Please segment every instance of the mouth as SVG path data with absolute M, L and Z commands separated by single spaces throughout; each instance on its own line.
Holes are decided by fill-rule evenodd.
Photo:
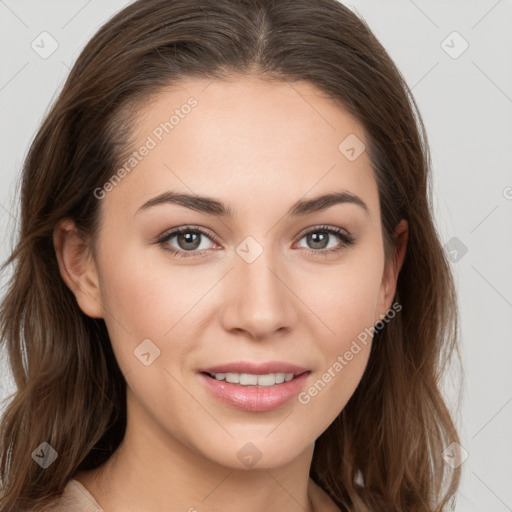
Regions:
M 310 373 L 306 370 L 297 374 L 280 372 L 263 374 L 240 373 L 230 372 L 221 372 L 217 373 L 201 372 L 205 375 L 217 381 L 224 381 L 233 384 L 237 384 L 241 386 L 264 387 L 268 387 L 285 383 L 290 381 L 298 377 L 304 373 Z
M 262 412 L 274 410 L 290 402 L 304 387 L 311 372 L 306 368 L 284 363 L 276 362 L 261 364 L 239 362 L 208 368 L 199 369 L 198 373 L 201 382 L 212 395 L 225 404 L 238 409 L 250 412 Z
M 290 381 L 309 371 L 307 368 L 284 362 L 275 361 L 263 363 L 256 363 L 248 361 L 241 361 L 218 365 L 213 367 L 200 369 L 199 372 L 218 381 L 224 381 L 228 383 L 235 384 L 242 386 L 253 386 L 268 387 L 285 383 Z

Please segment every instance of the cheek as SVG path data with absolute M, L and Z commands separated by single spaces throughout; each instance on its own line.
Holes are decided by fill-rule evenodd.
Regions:
M 315 378 L 299 397 L 300 403 L 311 408 L 311 414 L 325 414 L 326 421 L 332 421 L 344 407 L 352 395 L 361 379 L 367 364 L 371 348 L 374 320 L 382 279 L 382 267 L 378 258 L 359 252 L 357 259 L 326 274 L 322 274 L 314 288 L 309 287 L 304 299 L 313 311 L 317 312 L 324 325 L 328 327 L 327 335 L 316 336 L 318 346 L 323 356 L 323 364 Z
M 173 265 L 162 249 L 155 246 L 146 247 L 136 241 L 118 240 L 117 244 L 124 249 L 115 253 L 121 255 L 113 260 L 108 254 L 114 254 L 112 245 L 105 242 L 101 267 L 103 271 L 101 277 L 103 283 L 102 292 L 105 308 L 121 324 L 138 335 L 147 336 L 151 334 L 160 338 L 170 329 L 175 321 L 186 313 L 187 309 L 203 295 L 208 288 L 208 283 L 204 282 L 204 277 L 197 267 L 181 265 Z
M 323 339 L 330 340 L 330 352 L 341 349 L 346 342 L 356 337 L 362 331 L 373 326 L 381 289 L 383 265 L 380 259 L 361 252 L 356 254 L 343 265 L 317 273 L 315 278 L 310 274 L 311 281 L 316 285 L 304 288 L 304 295 L 300 297 L 315 311 L 329 329 L 331 335 Z
M 151 355 L 151 361 L 156 355 L 155 366 L 161 366 L 164 361 L 170 358 L 178 362 L 187 348 L 185 345 L 173 345 L 170 352 L 168 340 L 172 333 L 178 331 L 182 324 L 186 325 L 187 312 L 198 300 L 201 290 L 205 289 L 205 283 L 193 282 L 199 278 L 192 270 L 184 271 L 184 267 L 174 268 L 170 265 L 162 265 L 161 257 L 155 258 L 156 248 L 142 248 L 125 244 L 122 251 L 113 252 L 113 244 L 107 242 L 104 246 L 101 268 L 102 299 L 105 312 L 105 319 L 114 351 L 123 373 L 135 368 L 139 369 L 141 361 L 136 359 L 138 347 L 147 348 Z M 109 254 L 121 254 L 116 258 L 108 257 Z
M 322 354 L 322 366 L 310 381 L 298 398 L 299 403 L 307 408 L 309 416 L 322 418 L 321 422 L 324 427 L 331 423 L 345 406 L 357 387 L 364 373 L 370 355 L 373 333 L 373 322 L 380 281 L 378 272 L 374 273 L 368 272 L 364 275 L 353 273 L 349 275 L 339 272 L 337 276 L 333 276 L 324 283 L 323 290 L 316 303 L 311 309 L 321 311 L 322 322 L 328 326 L 330 335 L 316 336 L 317 348 Z M 309 300 L 314 303 L 315 298 L 310 296 Z

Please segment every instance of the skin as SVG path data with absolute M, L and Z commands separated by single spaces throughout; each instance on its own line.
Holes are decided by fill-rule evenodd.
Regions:
M 379 321 L 392 305 L 397 278 L 405 253 L 407 226 L 403 221 L 397 229 L 397 246 L 391 258 L 385 262 L 377 186 L 366 151 L 351 162 L 337 148 L 350 133 L 365 142 L 363 127 L 308 82 L 267 82 L 256 77 L 234 76 L 228 81 L 187 81 L 164 91 L 144 106 L 137 119 L 133 149 L 139 148 L 156 127 L 193 95 L 199 103 L 101 202 L 101 220 L 93 257 L 68 218 L 55 229 L 54 241 L 62 275 L 84 313 L 95 318 L 104 318 L 117 359 L 127 381 L 127 431 L 121 446 L 102 467 L 76 475 L 106 512 L 159 510 L 236 511 L 254 512 L 338 510 L 329 498 L 309 477 L 315 441 L 343 409 L 363 375 L 371 348 L 371 341 L 306 405 L 294 399 L 275 410 L 259 413 L 237 410 L 212 396 L 198 378 L 197 369 L 239 360 L 290 362 L 312 370 L 303 389 L 308 389 L 348 350 L 356 336 Z M 214 198 L 227 204 L 234 212 L 233 218 L 221 218 L 174 204 L 159 205 L 136 213 L 144 202 L 169 190 Z M 217 237 L 212 241 L 203 236 L 195 257 L 176 258 L 155 241 L 170 229 L 187 225 L 200 226 Z M 341 190 L 357 196 L 367 205 L 367 211 L 357 204 L 344 203 L 302 216 L 286 217 L 286 212 L 294 202 Z M 328 235 L 328 247 L 343 246 L 339 252 L 322 257 L 321 252 L 302 232 L 323 225 L 343 228 L 357 239 L 348 247 L 334 234 Z M 160 348 L 160 356 L 145 367 L 133 352 L 147 338 Z M 250 235 L 263 250 L 260 256 L 249 264 L 235 250 Z M 239 450 L 250 441 L 262 454 L 257 464 L 249 469 L 236 457 Z M 185 253 L 187 245 L 175 237 L 166 244 Z

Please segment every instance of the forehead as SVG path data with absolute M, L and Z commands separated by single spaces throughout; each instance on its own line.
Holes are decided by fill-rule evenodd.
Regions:
M 131 148 L 138 154 L 122 184 L 110 196 L 115 196 L 133 211 L 134 203 L 141 203 L 148 195 L 160 193 L 167 189 L 232 199 L 231 204 L 240 198 L 238 208 L 249 208 L 247 201 L 294 202 L 302 196 L 315 195 L 342 188 L 364 197 L 370 208 L 379 198 L 368 155 L 364 149 L 366 141 L 362 126 L 314 85 L 307 82 L 270 81 L 255 77 L 231 77 L 227 80 L 188 80 L 160 91 L 141 105 L 136 116 Z

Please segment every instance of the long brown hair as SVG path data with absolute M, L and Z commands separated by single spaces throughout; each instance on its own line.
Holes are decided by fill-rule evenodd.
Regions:
M 60 94 L 31 144 L 23 169 L 21 188 L 21 218 L 18 243 L 3 269 L 13 264 L 13 273 L 1 308 L 0 335 L 7 349 L 17 389 L 2 418 L 0 444 L 1 512 L 49 507 L 76 471 L 97 467 L 107 460 L 121 442 L 126 425 L 125 380 L 115 360 L 104 321 L 83 314 L 59 273 L 52 236 L 56 224 L 63 218 L 71 217 L 83 233 L 92 237 L 98 228 L 99 202 L 93 192 L 111 178 L 130 146 L 133 118 L 151 94 L 186 78 L 224 78 L 233 73 L 252 74 L 272 80 L 307 80 L 360 122 L 368 139 L 368 150 L 379 189 L 383 234 L 387 244 L 393 244 L 393 231 L 402 218 L 409 223 L 408 253 L 398 279 L 396 299 L 403 308 L 394 320 L 376 332 L 367 368 L 350 402 L 316 442 L 310 475 L 342 510 L 353 510 L 364 504 L 377 511 L 442 511 L 453 502 L 461 471 L 448 468 L 440 454 L 450 443 L 458 441 L 457 432 L 440 391 L 441 376 L 456 346 L 457 318 L 453 281 L 433 221 L 430 194 L 430 157 L 425 129 L 412 94 L 396 66 L 363 20 L 336 0 L 139 0 L 119 12 L 98 31 L 78 58 Z M 56 462 L 44 471 L 30 456 L 44 440 L 60 454 Z

